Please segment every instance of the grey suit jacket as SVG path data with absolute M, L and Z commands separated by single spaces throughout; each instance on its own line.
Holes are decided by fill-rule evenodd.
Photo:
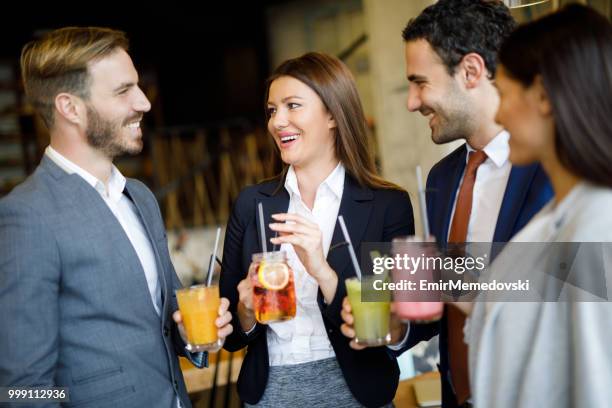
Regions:
M 162 293 L 161 318 L 155 311 L 139 259 L 122 227 L 98 193 L 78 175 L 67 173 L 45 156 L 34 174 L 0 201 L 0 386 L 68 386 L 71 402 L 67 406 L 92 407 L 175 407 L 177 394 L 185 408 L 190 405 L 177 357 L 185 354 L 184 346 L 171 315 L 177 308 L 174 289 L 181 286 L 170 261 L 165 230 L 157 203 L 150 190 L 139 181 L 128 179 L 125 192 L 133 201 L 154 249 Z M 187 355 L 198 366 L 206 365 L 206 355 Z

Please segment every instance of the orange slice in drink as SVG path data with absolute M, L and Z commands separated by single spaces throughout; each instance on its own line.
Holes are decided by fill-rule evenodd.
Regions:
M 289 278 L 289 270 L 286 264 L 277 262 L 269 263 L 261 262 L 261 263 L 258 269 L 258 279 L 264 288 L 271 290 L 279 290 L 284 288 L 288 284 Z

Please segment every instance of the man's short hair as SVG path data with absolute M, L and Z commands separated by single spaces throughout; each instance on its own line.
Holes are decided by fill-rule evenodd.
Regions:
M 403 31 L 402 36 L 405 42 L 423 39 L 427 41 L 443 61 L 450 75 L 454 75 L 455 69 L 465 55 L 472 53 L 477 53 L 483 58 L 490 77 L 494 76 L 496 67 L 497 55 L 503 41 L 516 28 L 516 23 L 507 7 L 500 0 L 440 0 L 428 7 L 417 17 L 409 21 Z
M 21 73 L 27 97 L 41 117 L 48 128 L 53 127 L 54 115 L 54 99 L 59 93 L 66 92 L 79 96 L 85 99 L 89 98 L 90 78 L 88 70 L 88 64 L 109 55 L 118 48 L 128 51 L 129 43 L 124 32 L 107 28 L 91 27 L 66 27 L 46 33 L 39 39 L 30 42 L 23 47 L 21 57 Z

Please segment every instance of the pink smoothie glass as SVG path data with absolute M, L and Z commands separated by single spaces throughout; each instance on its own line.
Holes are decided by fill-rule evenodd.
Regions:
M 393 291 L 394 300 L 393 305 L 395 315 L 404 321 L 421 322 L 430 322 L 439 320 L 443 315 L 444 303 L 440 301 L 440 291 L 423 291 L 419 290 L 420 281 L 433 281 L 435 274 L 433 268 L 421 267 L 413 274 L 404 269 L 392 268 L 392 274 L 393 280 L 396 284 L 402 281 L 414 282 L 415 288 L 411 290 L 402 289 Z M 435 242 L 435 238 L 431 236 L 424 242 L 422 237 L 414 236 L 393 238 L 392 245 L 392 253 L 394 257 L 398 255 L 418 258 L 435 257 L 439 255 Z

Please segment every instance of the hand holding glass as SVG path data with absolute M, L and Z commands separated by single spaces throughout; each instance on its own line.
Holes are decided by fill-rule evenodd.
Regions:
M 379 277 L 367 276 L 362 276 L 363 286 L 361 281 L 356 277 L 347 279 L 345 282 L 349 301 L 354 319 L 353 325 L 355 332 L 355 342 L 360 345 L 367 346 L 379 346 L 389 344 L 391 340 L 390 325 L 390 296 L 383 293 L 375 293 L 372 284 L 372 280 Z M 368 294 L 376 297 L 376 301 L 363 301 Z
M 218 285 L 198 285 L 187 288 L 179 289 L 176 290 L 177 300 L 181 314 L 187 340 L 187 346 L 188 350 L 193 352 L 210 351 L 217 351 L 223 346 L 223 340 L 218 337 L 218 330 L 215 322 L 219 315 L 220 302 L 219 289 Z

